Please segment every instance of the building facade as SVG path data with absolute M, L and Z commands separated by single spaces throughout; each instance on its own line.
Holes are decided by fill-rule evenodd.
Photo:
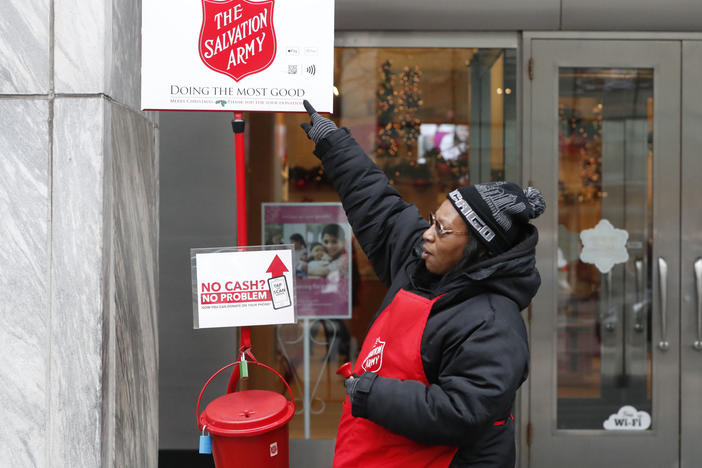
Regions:
M 549 209 L 536 223 L 540 231 L 538 260 L 543 282 L 538 296 L 524 315 L 532 343 L 531 377 L 522 387 L 515 410 L 519 466 L 697 466 L 702 454 L 696 435 L 702 430 L 702 312 L 702 214 L 695 201 L 701 198 L 702 94 L 696 89 L 702 75 L 702 3 L 680 0 L 670 2 L 537 0 L 526 2 L 398 1 L 336 1 L 335 122 L 347 126 L 404 197 L 428 214 L 454 186 L 504 178 L 542 189 Z M 69 2 L 9 0 L 0 16 L 1 198 L 3 252 L 0 273 L 2 406 L 8 422 L 0 431 L 0 466 L 157 466 L 173 466 L 194 455 L 197 439 L 193 406 L 203 382 L 235 356 L 236 329 L 192 330 L 189 248 L 235 245 L 234 152 L 229 113 L 140 112 L 140 1 Z M 355 354 L 385 290 L 356 244 L 353 251 L 352 319 L 311 322 L 309 358 L 304 357 L 301 326 L 255 327 L 252 340 L 257 358 L 280 369 L 293 388 L 300 411 L 291 422 L 292 466 L 329 466 L 344 388 L 332 370 Z M 268 202 L 338 202 L 299 126 L 304 114 L 246 114 L 249 244 L 262 244 L 261 204 Z M 249 386 L 283 390 L 274 380 L 252 372 Z M 301 404 L 307 388 L 308 408 Z

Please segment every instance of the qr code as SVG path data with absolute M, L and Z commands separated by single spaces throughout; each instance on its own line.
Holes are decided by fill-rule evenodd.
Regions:
M 297 74 L 298 72 L 298 66 L 296 65 L 288 65 L 288 74 Z

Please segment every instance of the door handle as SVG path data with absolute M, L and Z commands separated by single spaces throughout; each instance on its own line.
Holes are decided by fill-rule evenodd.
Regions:
M 617 317 L 616 316 L 616 312 L 613 306 L 613 284 L 612 275 L 611 271 L 605 274 L 606 290 L 607 288 L 606 297 L 606 312 L 603 318 L 603 324 L 605 329 L 610 332 L 614 331 Z
M 697 338 L 693 345 L 694 350 L 702 351 L 702 258 L 700 258 L 695 261 L 694 266 L 696 284 L 697 302 Z
M 669 343 L 667 340 L 667 288 L 668 266 L 666 261 L 661 256 L 658 259 L 659 278 L 661 325 L 661 340 L 658 345 L 659 349 L 666 352 L 669 348 Z
M 644 331 L 643 318 L 643 311 L 645 303 L 644 280 L 644 275 L 643 271 L 644 263 L 642 259 L 635 260 L 636 286 L 637 293 L 636 296 L 637 303 L 633 306 L 634 316 L 634 327 L 635 331 L 640 332 Z

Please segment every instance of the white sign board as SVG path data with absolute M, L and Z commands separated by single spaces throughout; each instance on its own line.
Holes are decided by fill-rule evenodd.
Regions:
M 275 248 L 253 247 L 206 249 L 191 249 L 193 292 L 194 328 L 232 327 L 296 323 L 295 306 L 293 255 L 292 246 L 276 246 Z
M 594 228 L 583 230 L 580 235 L 583 246 L 580 256 L 580 260 L 584 263 L 594 264 L 602 274 L 609 273 L 615 264 L 624 263 L 628 261 L 629 255 L 626 247 L 628 236 L 628 232 L 624 230 L 615 228 L 607 219 L 601 219 Z
M 633 406 L 626 405 L 620 408 L 617 413 L 610 415 L 607 420 L 603 422 L 603 428 L 606 430 L 615 430 L 640 431 L 648 429 L 651 424 L 651 415 L 645 411 L 639 411 Z
M 146 110 L 189 110 L 303 112 L 302 100 L 307 98 L 319 112 L 331 112 L 333 97 L 334 25 L 334 0 L 196 0 L 183 1 L 161 0 L 143 0 L 142 39 L 142 84 L 141 107 Z

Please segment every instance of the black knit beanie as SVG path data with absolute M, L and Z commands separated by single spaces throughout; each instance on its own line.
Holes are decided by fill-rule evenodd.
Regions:
M 499 181 L 467 186 L 457 189 L 449 193 L 447 197 L 465 221 L 475 236 L 488 250 L 492 254 L 501 253 L 513 247 L 523 232 L 530 219 L 537 218 L 545 209 L 545 200 L 539 191 L 531 186 L 524 190 L 516 183 Z

